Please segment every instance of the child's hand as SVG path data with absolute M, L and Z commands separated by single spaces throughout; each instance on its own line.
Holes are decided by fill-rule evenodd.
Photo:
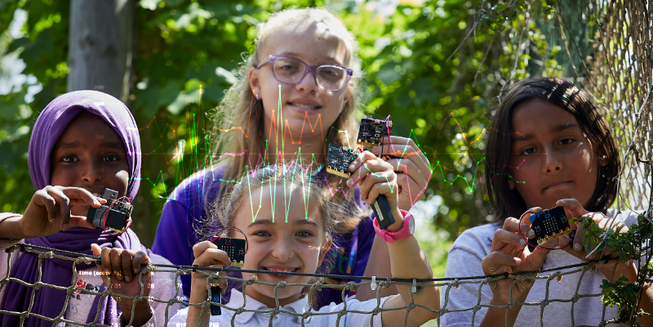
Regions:
M 385 194 L 392 209 L 398 205 L 398 192 L 397 177 L 393 166 L 389 163 L 377 157 L 369 151 L 364 151 L 359 156 L 350 166 L 354 165 L 360 167 L 352 175 L 347 182 L 347 185 L 351 186 L 355 183 L 358 183 L 360 190 L 360 197 L 371 206 L 380 194 Z
M 393 166 L 393 170 L 400 173 L 397 177 L 397 182 L 399 186 L 398 199 L 399 208 L 408 211 L 423 195 L 432 176 L 429 160 L 427 158 L 412 139 L 399 136 L 383 137 L 384 146 L 374 146 L 371 151 L 377 156 L 381 158 L 385 155 L 389 155 L 395 157 L 400 157 L 384 160 Z M 349 171 L 353 171 L 359 167 L 355 166 Z
M 360 198 L 371 206 L 373 205 L 379 195 L 385 195 L 387 199 L 393 215 L 395 218 L 395 223 L 387 227 L 389 231 L 395 231 L 401 228 L 403 224 L 403 216 L 399 210 L 398 203 L 398 193 L 397 176 L 394 171 L 394 167 L 389 163 L 376 157 L 375 155 L 368 151 L 363 151 L 356 160 L 362 162 L 359 169 L 353 174 L 347 182 L 347 185 L 351 186 L 355 183 L 358 183 L 360 191 Z
M 598 225 L 600 229 L 604 230 L 610 228 L 615 228 L 622 226 L 620 232 L 625 233 L 629 229 L 616 219 L 608 218 L 601 212 L 588 212 L 575 198 L 570 198 L 556 201 L 556 205 L 564 208 L 568 216 L 568 219 L 586 217 L 592 218 Z M 612 251 L 612 249 L 606 247 L 604 251 L 596 251 L 588 258 L 583 243 L 583 227 L 580 221 L 569 224 L 575 225 L 576 229 L 575 237 L 573 241 L 573 247 L 567 247 L 563 250 L 579 258 L 584 261 L 589 261 L 601 258 L 602 256 L 617 257 L 618 253 Z M 561 244 L 567 244 L 570 238 L 566 235 L 560 238 Z
M 201 267 L 223 268 L 230 263 L 230 259 L 225 251 L 218 249 L 216 245 L 209 241 L 203 241 L 193 246 L 193 252 L 195 259 L 192 264 Z M 208 294 L 207 281 L 208 276 L 201 272 L 192 272 L 191 303 L 197 303 L 201 302 L 207 299 Z M 224 292 L 225 287 L 221 287 Z M 197 302 L 192 300 L 197 298 Z
M 126 296 L 136 296 L 141 294 L 141 287 L 139 283 L 139 274 L 141 267 L 147 265 L 151 261 L 145 252 L 113 248 L 105 248 L 101 249 L 97 244 L 91 244 L 93 255 L 101 257 L 101 265 L 96 265 L 106 286 L 111 287 L 111 291 Z M 152 316 L 149 301 L 144 300 L 136 302 L 136 309 L 133 313 L 134 317 L 133 323 L 136 327 L 145 324 Z M 130 320 L 132 313 L 133 300 L 115 296 L 114 298 L 117 302 L 122 313 L 122 319 L 124 323 Z M 151 288 L 151 273 L 147 273 L 142 275 L 143 291 L 143 296 L 149 296 Z
M 528 238 L 533 238 L 535 234 L 527 224 L 515 218 L 507 218 L 504 222 L 503 228 L 496 231 L 492 241 L 491 252 L 483 259 L 482 264 L 483 271 L 487 275 L 492 275 L 506 273 L 512 274 L 520 272 L 535 271 L 539 270 L 543 264 L 545 258 L 549 251 L 541 248 L 537 248 L 531 253 L 527 246 L 526 240 L 521 237 L 521 234 Z M 509 302 L 511 290 L 510 289 L 513 279 L 508 278 L 497 281 L 497 286 L 492 289 L 493 293 L 492 304 L 503 305 Z M 532 285 L 532 280 L 520 280 L 512 289 L 512 297 L 513 301 L 524 301 Z M 555 247 L 558 243 L 558 239 L 554 239 L 540 245 L 550 248 Z M 538 206 L 529 210 L 536 213 L 543 211 Z M 523 216 L 528 219 L 530 213 Z
M 628 228 L 619 221 L 615 219 L 606 217 L 603 213 L 597 212 L 587 212 L 579 202 L 573 198 L 557 200 L 556 205 L 561 206 L 565 209 L 569 219 L 576 217 L 590 217 L 598 224 L 599 228 L 603 230 L 611 228 L 613 229 L 622 226 L 619 233 L 627 233 Z M 583 227 L 580 222 L 576 222 L 576 232 L 573 247 L 568 247 L 563 250 L 585 261 L 597 260 L 603 257 L 614 258 L 619 256 L 618 252 L 607 247 L 602 251 L 596 251 L 588 257 L 583 244 Z M 623 275 L 632 282 L 636 279 L 637 273 L 636 265 L 627 265 L 623 262 L 614 262 L 603 263 L 598 266 L 598 270 L 610 281 L 618 279 Z M 569 236 L 564 236 L 560 238 L 560 242 L 569 242 Z
M 92 229 L 96 228 L 91 223 L 87 221 L 85 216 L 81 216 L 71 215 L 71 208 L 75 206 L 85 207 L 87 204 L 97 209 L 102 203 L 106 203 L 106 200 L 97 198 L 88 191 L 82 188 L 73 187 L 51 186 L 48 186 L 35 192 L 23 216 L 18 222 L 18 229 L 19 235 L 23 238 L 35 238 L 47 236 L 72 227 L 83 227 Z
M 217 248 L 212 242 L 204 241 L 193 245 L 193 252 L 195 259 L 192 264 L 201 267 L 205 267 L 222 268 L 231 262 L 226 252 Z M 202 272 L 193 272 L 192 276 L 191 291 L 189 303 L 201 303 L 207 300 L 208 296 L 207 280 L 208 276 Z M 200 321 L 208 322 L 210 317 L 210 310 L 197 306 L 189 306 L 187 321 L 187 326 L 198 326 Z M 226 280 L 222 279 L 220 287 L 223 292 L 226 290 Z

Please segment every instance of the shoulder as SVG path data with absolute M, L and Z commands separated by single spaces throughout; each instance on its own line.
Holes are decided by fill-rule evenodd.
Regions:
M 222 180 L 226 166 L 220 166 L 216 167 L 203 169 L 195 173 L 185 179 L 177 186 L 169 197 L 167 201 L 178 201 L 185 202 L 189 199 L 198 198 L 204 196 L 206 192 L 217 193 Z
M 445 274 L 447 276 L 459 276 L 463 274 L 463 271 L 475 271 L 468 274 L 478 275 L 480 270 L 480 262 L 490 253 L 493 237 L 496 230 L 501 228 L 501 224 L 486 224 L 469 229 L 464 232 L 457 238 L 449 251 Z
M 466 230 L 456 239 L 452 247 L 452 250 L 460 248 L 461 249 L 473 249 L 490 248 L 494 234 L 497 230 L 502 228 L 501 224 L 493 223 L 479 226 Z

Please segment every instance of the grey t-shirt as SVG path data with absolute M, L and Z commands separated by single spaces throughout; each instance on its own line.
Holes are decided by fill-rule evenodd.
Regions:
M 582 272 L 582 267 L 562 270 L 563 278 L 559 281 L 551 272 L 537 276 L 552 276 L 551 279 L 537 279 L 525 301 L 534 305 L 522 305 L 514 326 L 598 326 L 601 321 L 617 317 L 617 308 L 605 307 L 605 317 L 600 287 L 605 276 L 597 270 L 593 272 L 588 271 Z M 457 238 L 449 252 L 445 278 L 484 276 L 481 263 L 484 257 L 490 252 L 493 236 L 496 230 L 501 228 L 501 224 L 487 224 L 467 230 Z M 493 294 L 488 284 L 479 288 L 481 280 L 474 280 L 474 283 L 460 284 L 458 289 L 445 286 L 442 290 L 441 308 L 449 310 L 466 310 L 459 312 L 449 312 L 440 317 L 442 326 L 479 326 L 488 308 L 480 305 L 489 305 Z M 582 263 L 583 261 L 561 250 L 553 250 L 547 255 L 542 270 Z M 637 222 L 637 214 L 631 211 L 620 213 L 617 219 L 629 226 Z M 616 211 L 610 209 L 607 216 L 614 216 Z M 573 302 L 576 294 L 580 295 L 574 304 Z M 444 301 L 448 294 L 448 301 Z

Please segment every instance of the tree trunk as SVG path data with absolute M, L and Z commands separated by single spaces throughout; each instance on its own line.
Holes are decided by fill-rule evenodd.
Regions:
M 98 90 L 109 94 L 123 101 L 130 108 L 129 99 L 130 94 L 134 33 L 134 0 L 71 0 L 70 13 L 69 58 L 69 73 L 67 83 L 67 91 L 82 90 Z M 151 247 L 153 236 L 151 229 L 151 210 L 148 201 L 149 185 L 141 185 L 141 189 L 135 200 L 132 229 L 137 233 L 143 245 Z M 138 119 L 138 115 L 133 110 L 134 117 Z M 143 140 L 143 144 L 149 144 L 148 140 Z
M 70 13 L 69 63 L 70 69 L 67 82 L 67 91 L 82 90 L 98 90 L 112 95 L 128 104 L 130 87 L 130 79 L 133 45 L 133 28 L 134 6 L 133 0 L 71 0 Z

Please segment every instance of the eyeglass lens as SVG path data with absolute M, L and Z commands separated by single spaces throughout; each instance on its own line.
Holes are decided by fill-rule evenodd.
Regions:
M 282 83 L 293 84 L 299 83 L 307 69 L 306 65 L 297 59 L 289 58 L 279 57 L 274 59 L 273 72 L 276 79 Z M 347 74 L 346 70 L 340 67 L 332 65 L 321 65 L 316 68 L 315 75 L 316 82 L 319 87 L 326 90 L 338 90 L 343 86 L 347 79 Z

